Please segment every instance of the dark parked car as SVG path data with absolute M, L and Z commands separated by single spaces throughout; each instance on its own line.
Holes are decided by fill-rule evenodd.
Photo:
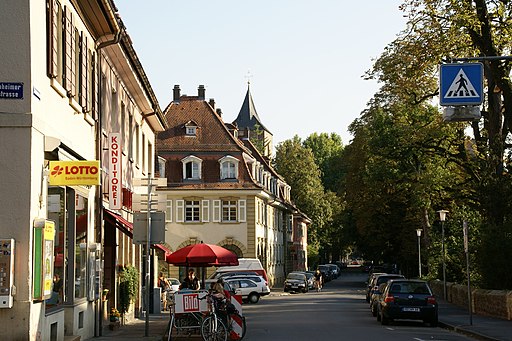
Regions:
M 300 292 L 298 291 L 305 293 L 309 291 L 309 288 L 306 275 L 303 273 L 296 272 L 292 272 L 288 274 L 286 279 L 284 283 L 284 291 L 287 292 L 291 291 Z
M 379 285 L 383 283 L 385 283 L 392 279 L 396 279 L 405 278 L 403 275 L 391 274 L 384 273 L 386 274 L 382 274 L 375 277 L 374 278 L 369 289 L 369 291 L 367 295 L 367 303 L 368 301 L 371 305 L 371 298 L 374 292 L 374 291 L 378 290 Z
M 429 324 L 433 327 L 437 326 L 438 322 L 438 303 L 427 282 L 419 280 L 396 279 L 398 280 L 390 280 L 387 284 L 379 299 L 377 307 L 378 307 L 377 320 L 384 325 L 396 319 L 404 319 L 421 320 Z
M 332 280 L 332 273 L 330 267 L 326 265 L 319 265 L 318 268 L 322 274 L 324 283 L 328 282 Z

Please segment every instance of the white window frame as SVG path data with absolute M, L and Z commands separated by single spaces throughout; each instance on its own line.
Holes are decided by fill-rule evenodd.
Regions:
M 189 155 L 181 160 L 183 169 L 183 179 L 186 180 L 197 180 L 201 179 L 202 175 L 202 160 L 199 158 L 193 155 Z M 188 178 L 187 175 L 187 164 L 192 161 L 192 177 Z M 194 171 L 194 164 L 196 167 L 196 174 Z
M 187 126 L 185 127 L 186 133 L 186 135 L 189 136 L 196 136 L 197 132 L 197 127 L 195 126 Z
M 199 200 L 193 199 L 191 200 L 185 200 L 184 207 L 184 221 L 187 223 L 197 223 L 201 221 L 201 204 L 200 206 L 201 201 Z M 187 217 L 187 210 L 191 210 L 191 218 L 190 221 Z M 197 210 L 197 217 L 195 217 L 194 213 L 196 212 L 196 208 Z
M 222 180 L 227 179 L 237 179 L 238 177 L 238 168 L 239 160 L 232 156 L 228 155 L 223 157 L 219 160 L 220 166 L 220 177 Z M 229 164 L 233 166 L 233 174 L 230 174 L 230 168 L 226 171 L 223 166 L 228 166 L 229 168 Z
M 230 222 L 228 223 L 237 222 L 238 220 L 238 200 L 234 199 L 223 199 L 221 203 L 222 203 L 221 214 L 223 215 L 221 216 L 222 222 Z M 230 218 L 233 213 L 235 214 L 235 215 L 234 219 L 226 219 L 224 213 L 226 208 L 228 211 L 228 216 L 226 217 Z

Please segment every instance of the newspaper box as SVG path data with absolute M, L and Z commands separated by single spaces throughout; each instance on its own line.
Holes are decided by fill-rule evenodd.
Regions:
M 207 291 L 185 291 L 181 290 L 175 293 L 174 298 L 175 302 L 175 313 L 179 314 L 182 313 L 207 312 L 208 310 L 207 299 L 202 299 L 207 293 Z

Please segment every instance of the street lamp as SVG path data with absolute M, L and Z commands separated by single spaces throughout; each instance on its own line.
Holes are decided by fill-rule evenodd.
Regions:
M 445 301 L 447 297 L 446 278 L 446 262 L 445 257 L 446 259 L 445 248 L 445 240 L 444 223 L 446 218 L 446 214 L 450 211 L 442 210 L 438 211 L 441 223 L 442 233 L 442 251 L 443 279 L 443 298 Z
M 421 262 L 421 251 L 420 238 L 422 233 L 422 229 L 416 229 L 416 233 L 418 238 L 418 261 L 419 273 L 419 277 L 420 279 L 422 275 Z

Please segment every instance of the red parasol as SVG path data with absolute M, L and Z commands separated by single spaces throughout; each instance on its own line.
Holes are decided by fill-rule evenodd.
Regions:
M 200 242 L 202 243 L 187 246 L 176 251 L 171 254 L 166 256 L 166 262 L 178 266 L 196 266 L 200 267 L 211 266 L 234 266 L 239 264 L 237 255 L 223 247 L 211 244 L 207 244 Z

